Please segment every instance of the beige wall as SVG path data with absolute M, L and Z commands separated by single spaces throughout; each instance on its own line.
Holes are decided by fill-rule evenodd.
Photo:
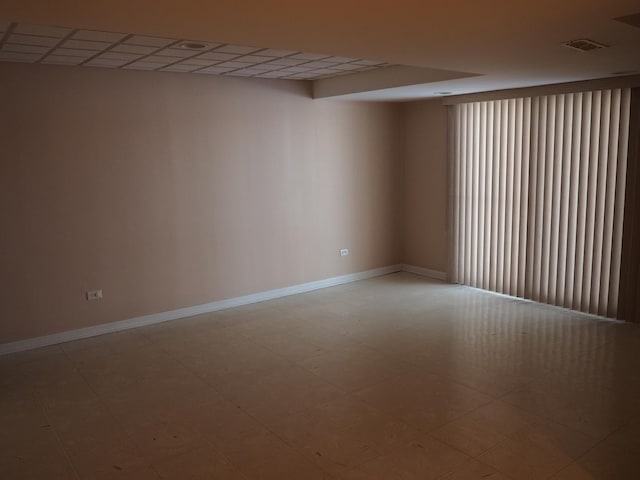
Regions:
M 403 202 L 403 248 L 402 257 L 404 263 L 443 272 L 447 270 L 447 122 L 447 110 L 440 99 L 403 104 L 404 139 Z
M 310 87 L 305 83 L 177 74 L 9 64 L 0 64 L 0 207 L 2 267 L 0 274 L 0 298 L 3 320 L 0 324 L 0 343 L 134 317 L 393 264 L 400 262 L 400 201 L 401 107 L 393 105 L 310 100 Z M 408 109 L 411 117 L 437 123 L 437 112 Z M 85 290 L 103 288 L 103 301 L 86 302 Z M 410 155 L 410 168 L 422 173 L 419 155 Z M 352 254 L 341 259 L 337 251 L 346 246 Z M 421 199 L 412 181 L 412 198 Z M 433 207 L 429 218 L 441 220 Z M 421 259 L 412 247 L 410 259 Z M 416 149 L 423 145 L 418 139 L 412 139 Z M 427 174 L 429 184 L 439 182 Z M 425 266 L 441 266 L 428 260 Z

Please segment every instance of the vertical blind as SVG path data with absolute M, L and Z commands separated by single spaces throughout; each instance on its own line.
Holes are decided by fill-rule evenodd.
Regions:
M 619 284 L 631 89 L 613 89 L 597 91 L 460 104 L 452 107 L 450 154 L 452 158 L 451 281 L 603 316 L 616 317 Z

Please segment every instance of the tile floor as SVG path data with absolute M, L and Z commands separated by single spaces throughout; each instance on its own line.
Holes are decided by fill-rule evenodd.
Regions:
M 404 273 L 399 273 L 319 291 L 8 356 L 0 357 L 0 479 L 190 479 L 251 480 L 286 479 L 399 480 L 540 479 L 569 480 L 640 478 L 640 326 L 597 320 L 569 312 L 497 296 Z

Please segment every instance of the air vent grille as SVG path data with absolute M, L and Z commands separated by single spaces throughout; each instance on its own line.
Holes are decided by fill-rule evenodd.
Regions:
M 578 39 L 563 43 L 563 45 L 572 49 L 585 52 L 599 49 L 608 48 L 608 45 L 603 44 L 589 39 Z

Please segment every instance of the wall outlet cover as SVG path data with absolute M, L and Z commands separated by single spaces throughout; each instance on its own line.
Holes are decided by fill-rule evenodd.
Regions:
M 98 300 L 103 298 L 102 290 L 100 288 L 99 290 L 89 291 L 86 292 L 86 299 L 89 300 Z

